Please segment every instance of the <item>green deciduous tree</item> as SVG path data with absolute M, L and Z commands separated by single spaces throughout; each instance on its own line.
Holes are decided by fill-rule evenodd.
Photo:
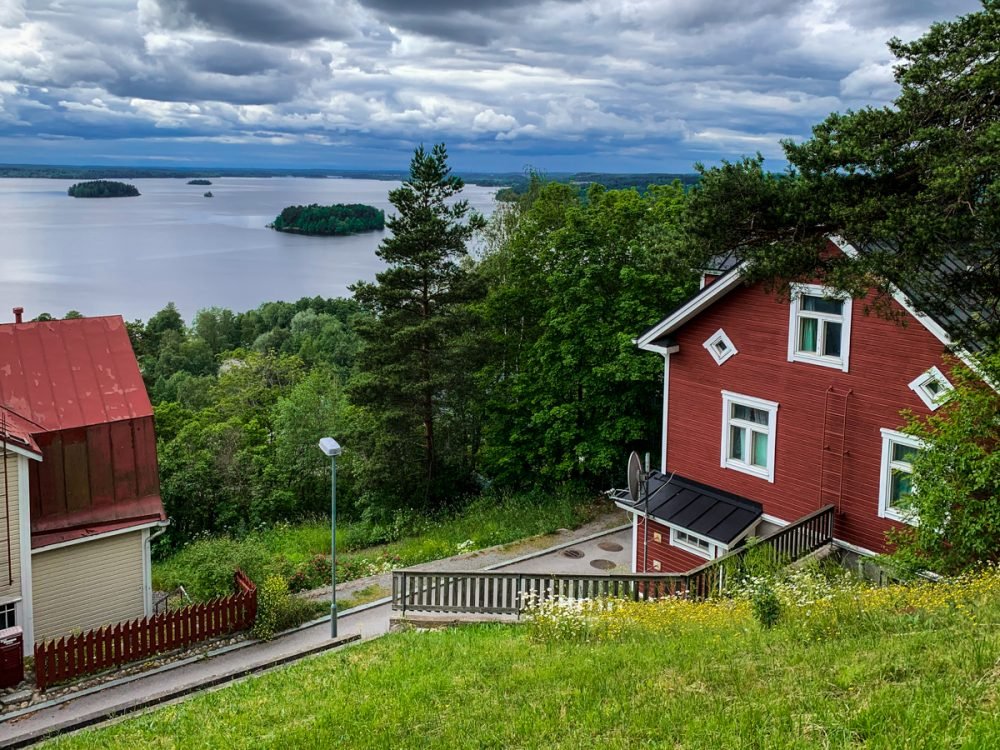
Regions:
M 470 471 L 463 459 L 468 453 L 454 444 L 442 449 L 450 436 L 439 434 L 444 416 L 456 413 L 457 397 L 470 370 L 463 338 L 471 323 L 467 303 L 478 295 L 474 280 L 463 260 L 469 240 L 484 221 L 459 197 L 464 181 L 450 173 L 445 146 L 438 143 L 429 152 L 420 146 L 411 160 L 409 179 L 388 195 L 397 212 L 386 223 L 393 234 L 382 242 L 376 253 L 389 267 L 376 275 L 376 283 L 360 283 L 352 287 L 356 300 L 373 316 L 357 326 L 364 345 L 358 357 L 358 372 L 349 389 L 357 414 L 354 449 L 359 452 L 365 485 L 383 503 L 425 504 L 445 501 Z
M 895 547 L 894 563 L 908 569 L 929 569 L 942 573 L 954 573 L 982 562 L 1000 560 L 1000 437 L 1000 395 L 981 378 L 958 364 L 950 373 L 956 387 L 947 402 L 926 418 L 909 417 L 906 431 L 920 439 L 925 447 L 913 458 L 913 485 L 917 491 L 904 498 L 903 506 L 914 512 L 919 521 L 918 525 L 889 533 Z M 992 354 L 981 362 L 983 375 L 1000 384 L 1000 354 Z
M 687 228 L 699 258 L 733 251 L 751 262 L 752 277 L 785 282 L 816 277 L 857 295 L 873 286 L 885 293 L 890 282 L 904 282 L 927 312 L 948 311 L 957 304 L 976 311 L 956 333 L 968 344 L 995 346 L 1000 339 L 1000 101 L 1000 0 L 984 0 L 982 11 L 936 25 L 914 42 L 890 41 L 900 93 L 892 106 L 829 115 L 804 143 L 783 143 L 791 170 L 782 176 L 765 173 L 760 156 L 702 171 L 702 180 L 693 192 Z M 855 259 L 822 253 L 827 234 L 839 234 L 866 251 Z
M 574 186 L 544 182 L 535 176 L 525 198 L 500 208 L 492 223 L 492 245 L 482 263 L 482 273 L 490 289 L 482 310 L 489 343 L 489 362 L 479 373 L 485 412 L 484 473 L 507 484 L 580 479 L 603 486 L 620 474 L 629 448 L 651 449 L 659 431 L 657 389 L 662 387 L 662 359 L 637 352 L 632 339 L 659 319 L 697 286 L 692 268 L 676 261 L 676 230 L 685 195 L 680 184 L 651 187 L 644 196 L 633 190 L 607 191 L 597 185 L 581 198 Z

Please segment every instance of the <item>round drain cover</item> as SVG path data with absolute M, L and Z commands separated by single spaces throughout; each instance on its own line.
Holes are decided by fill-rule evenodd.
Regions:
M 615 563 L 609 560 L 603 559 L 595 559 L 590 562 L 590 565 L 593 567 L 604 570 L 608 570 L 612 569 L 616 567 Z
M 562 555 L 568 558 L 575 559 L 579 559 L 584 557 L 584 551 L 577 549 L 568 549 L 562 551 Z
M 608 541 L 599 543 L 599 548 L 605 551 L 612 552 L 617 552 L 623 550 L 623 545 L 613 542 L 606 542 Z

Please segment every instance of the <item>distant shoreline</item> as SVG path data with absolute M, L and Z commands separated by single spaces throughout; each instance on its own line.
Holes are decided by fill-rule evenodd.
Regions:
M 383 181 L 403 181 L 409 176 L 407 171 L 271 168 L 214 168 L 196 167 L 186 168 L 119 166 L 74 165 L 0 164 L 0 178 L 82 180 L 105 179 L 176 179 L 241 177 L 246 178 L 272 178 L 291 177 L 315 179 L 363 179 Z M 693 173 L 639 172 L 551 172 L 542 174 L 547 180 L 583 184 L 597 182 L 611 188 L 635 186 L 643 189 L 650 184 L 662 184 L 678 179 L 686 186 L 696 183 L 699 176 Z M 482 187 L 513 188 L 525 189 L 529 178 L 522 172 L 456 172 L 468 184 Z

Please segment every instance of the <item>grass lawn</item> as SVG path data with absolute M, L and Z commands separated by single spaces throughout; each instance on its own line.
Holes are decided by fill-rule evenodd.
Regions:
M 338 523 L 338 580 L 350 580 L 395 567 L 413 565 L 468 551 L 511 542 L 563 528 L 575 528 L 610 510 L 609 504 L 600 500 L 581 502 L 578 498 L 534 494 L 499 497 L 486 495 L 473 502 L 460 513 L 436 519 L 413 518 L 397 529 L 375 529 L 362 522 Z M 231 570 L 242 567 L 257 582 L 274 573 L 288 578 L 319 555 L 329 555 L 330 529 L 327 521 L 313 521 L 293 525 L 283 524 L 251 534 L 241 539 L 219 538 L 196 541 L 168 558 L 153 564 L 153 586 L 158 590 L 171 591 L 182 584 L 195 599 L 205 599 L 229 593 L 231 588 Z M 317 587 L 329 582 L 324 578 L 316 582 Z M 330 568 L 327 559 L 324 577 Z
M 108 727 L 51 742 L 51 748 L 500 748 L 856 748 L 894 750 L 898 748 L 992 748 L 1000 746 L 1000 658 L 999 599 L 990 591 L 991 601 L 975 603 L 939 598 L 923 612 L 923 599 L 877 596 L 878 613 L 852 609 L 853 593 L 823 610 L 836 635 L 820 635 L 812 612 L 802 611 L 802 619 L 766 631 L 753 621 L 748 606 L 695 609 L 688 603 L 632 605 L 633 625 L 589 641 L 546 635 L 536 626 L 480 625 L 447 631 L 405 632 L 320 657 Z

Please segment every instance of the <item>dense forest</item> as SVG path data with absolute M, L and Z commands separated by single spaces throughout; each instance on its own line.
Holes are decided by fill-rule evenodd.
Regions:
M 212 184 L 210 180 L 202 178 L 195 178 L 197 179 L 192 179 L 187 182 L 188 185 L 208 186 Z
M 374 207 L 362 204 L 337 204 L 325 206 L 313 204 L 306 206 L 286 206 L 270 226 L 278 231 L 320 236 L 347 235 L 366 231 L 381 230 L 385 228 L 385 217 L 383 211 Z
M 79 198 L 96 198 L 129 197 L 139 196 L 140 192 L 134 185 L 110 180 L 96 180 L 74 184 L 67 190 L 69 196 Z

